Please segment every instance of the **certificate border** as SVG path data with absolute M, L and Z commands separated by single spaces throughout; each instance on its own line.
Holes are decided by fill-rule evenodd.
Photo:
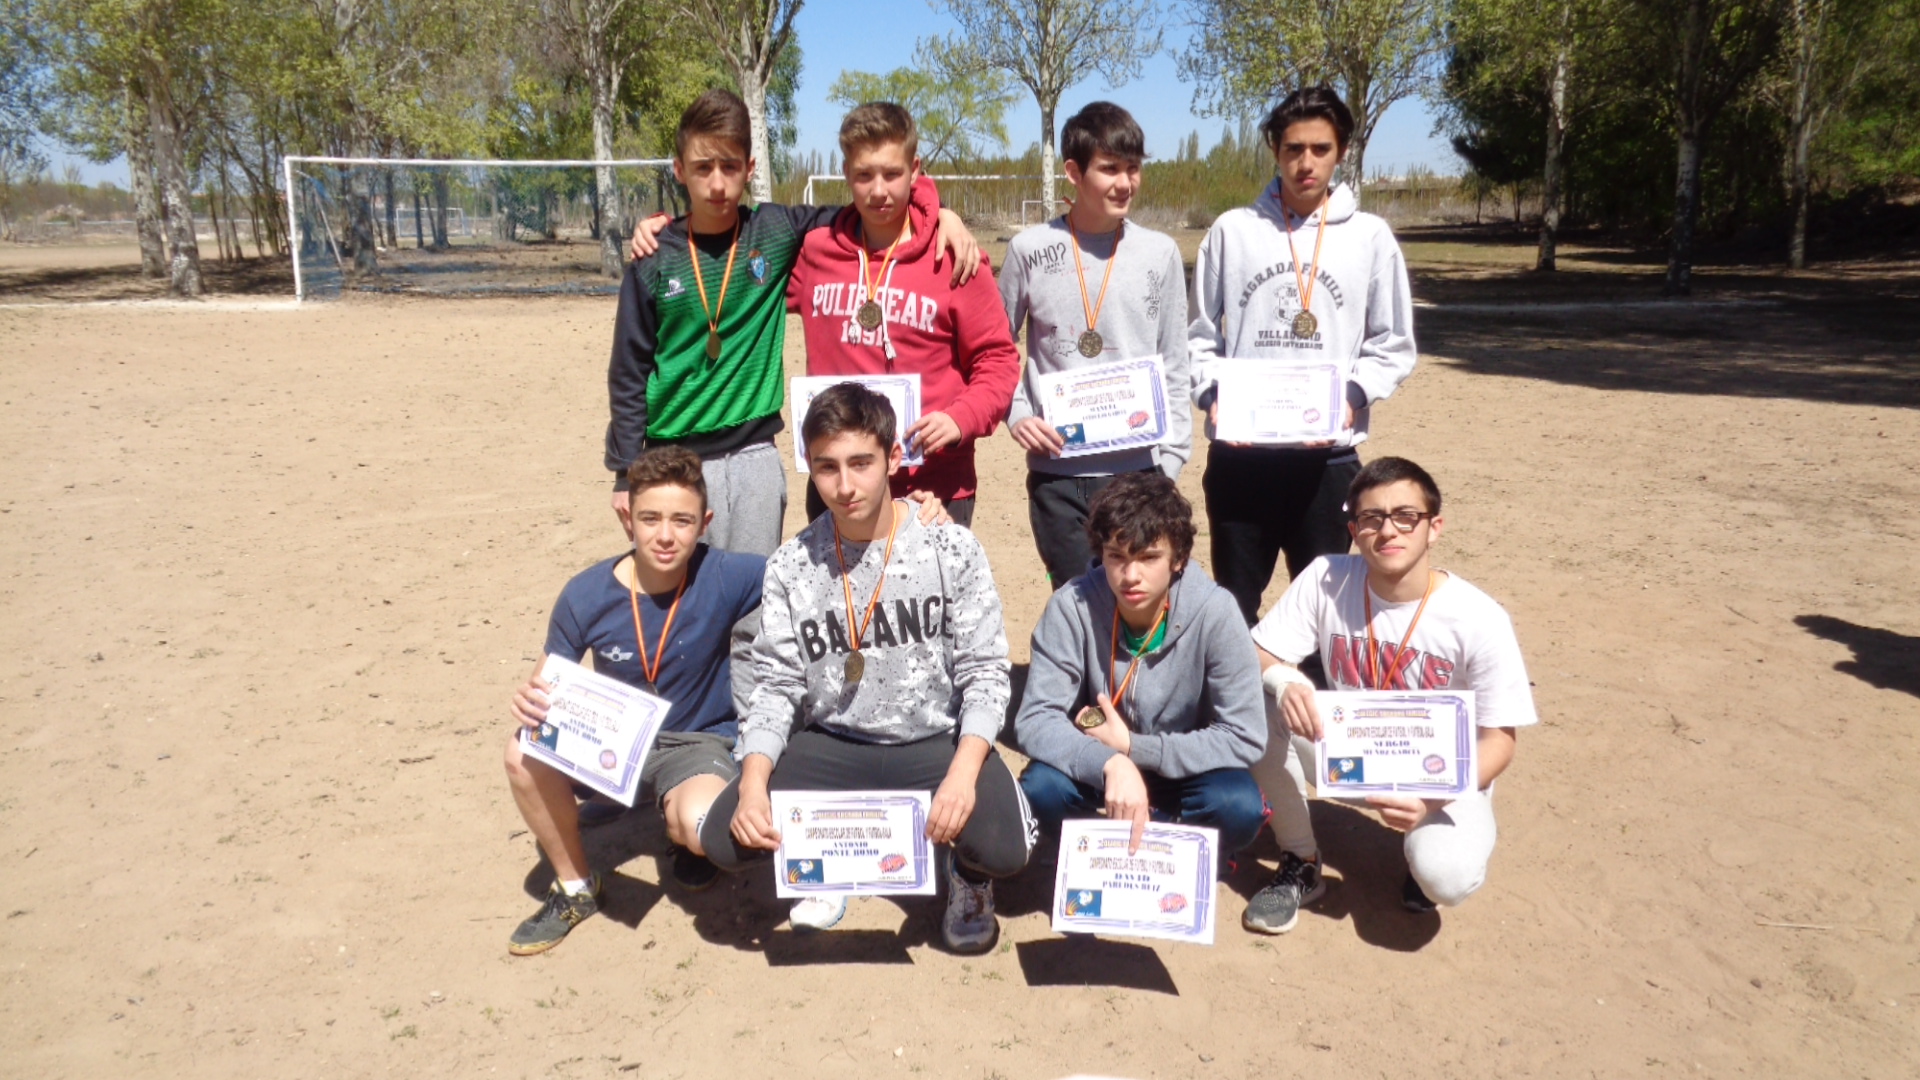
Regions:
M 1214 866 L 1213 846 L 1217 841 L 1217 833 L 1209 827 L 1188 825 L 1175 830 L 1159 824 L 1149 824 L 1143 832 L 1143 840 L 1151 838 L 1182 844 L 1198 844 L 1199 851 L 1196 859 L 1191 921 L 1113 919 L 1102 917 L 1068 916 L 1062 910 L 1062 895 L 1067 886 L 1068 862 L 1064 850 L 1058 854 L 1054 897 L 1051 902 L 1051 930 L 1064 933 L 1107 932 L 1122 936 L 1148 936 L 1160 939 L 1210 944 L 1215 902 L 1214 889 L 1209 887 L 1209 868 Z M 1131 825 L 1090 819 L 1081 819 L 1068 823 L 1088 828 L 1088 835 L 1111 833 L 1130 834 Z M 1067 838 L 1064 829 L 1060 841 L 1063 849 Z
M 1428 796 L 1443 795 L 1461 798 L 1477 788 L 1477 775 L 1471 775 L 1475 761 L 1474 751 L 1478 728 L 1472 705 L 1472 691 L 1430 692 L 1398 691 L 1335 691 L 1344 695 L 1366 694 L 1383 704 L 1398 702 L 1426 704 L 1451 704 L 1454 708 L 1456 783 L 1333 783 L 1328 778 L 1330 756 L 1326 753 L 1324 739 L 1316 749 L 1318 759 L 1315 780 L 1320 797 L 1341 798 L 1354 795 L 1404 793 Z
M 1300 362 L 1277 358 L 1228 359 L 1228 366 L 1220 367 L 1216 376 L 1216 397 L 1220 396 L 1224 388 L 1218 386 L 1225 378 L 1245 376 L 1255 373 L 1250 368 L 1262 366 L 1277 370 L 1326 370 L 1334 376 L 1329 382 L 1328 421 L 1326 429 L 1300 430 L 1297 438 L 1282 437 L 1271 441 L 1256 439 L 1246 440 L 1255 445 L 1268 446 L 1289 446 L 1308 441 L 1339 438 L 1343 429 L 1341 424 L 1345 394 L 1340 364 L 1320 361 Z
M 1169 433 L 1168 404 L 1164 363 L 1154 356 L 1076 368 L 1042 375 L 1037 379 L 1064 381 L 1100 369 L 1124 372 L 1135 367 L 1146 367 L 1156 370 L 1160 376 L 1153 383 L 1156 412 L 1159 419 L 1158 429 L 1150 435 L 1144 432 L 1098 443 L 1091 443 L 1063 450 L 1058 456 L 1061 460 L 1161 444 Z M 1049 427 L 1056 427 L 1046 415 L 1047 411 L 1043 402 L 1043 418 Z
M 540 745 L 532 736 L 533 729 L 523 726 L 520 733 L 523 752 L 587 786 L 632 807 L 638 798 L 640 783 L 639 774 L 672 705 L 625 683 L 621 685 L 634 696 L 628 699 L 649 713 L 623 758 L 620 785 L 611 788 L 603 775 L 581 768 Z M 549 654 L 541 669 L 545 673 L 548 663 L 556 660 L 574 670 L 565 672 L 569 678 L 586 675 L 619 682 L 554 654 Z M 589 692 L 604 693 L 588 679 L 580 685 Z
M 804 383 L 820 382 L 823 389 L 834 384 L 852 382 L 867 386 L 899 384 L 904 390 L 913 418 L 917 420 L 921 412 L 921 381 L 918 373 L 899 373 L 868 375 L 803 375 L 791 377 L 788 381 L 787 392 L 793 415 L 791 429 L 796 441 L 795 470 L 805 475 L 808 471 L 804 459 L 804 448 L 800 446 L 800 433 L 805 417 L 799 413 L 797 389 Z M 903 450 L 903 466 L 916 467 L 925 464 L 924 455 L 917 455 L 905 444 L 904 431 L 896 433 Z M 910 426 L 914 420 L 904 420 Z
M 869 895 L 931 895 L 932 845 L 925 835 L 928 809 L 917 794 L 866 795 L 827 791 L 787 790 L 770 794 L 824 799 L 836 805 L 886 807 L 904 803 L 913 807 L 914 873 L 911 886 L 898 881 L 876 882 L 801 884 L 786 883 L 780 867 L 785 858 L 785 840 L 774 854 L 776 898 L 788 898 L 818 894 L 840 896 Z

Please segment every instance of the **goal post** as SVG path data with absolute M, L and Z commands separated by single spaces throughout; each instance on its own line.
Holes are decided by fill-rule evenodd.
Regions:
M 655 211 L 684 212 L 687 203 L 666 159 L 554 160 L 392 158 L 288 155 L 282 163 L 296 299 L 339 294 L 345 290 L 437 295 L 614 294 L 633 222 Z

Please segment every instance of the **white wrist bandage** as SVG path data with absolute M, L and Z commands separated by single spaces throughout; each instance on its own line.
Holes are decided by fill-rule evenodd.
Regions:
M 1281 699 L 1288 684 L 1298 684 L 1306 687 L 1310 690 L 1315 689 L 1312 681 L 1297 668 L 1283 663 L 1271 666 L 1262 673 L 1262 686 L 1277 701 Z

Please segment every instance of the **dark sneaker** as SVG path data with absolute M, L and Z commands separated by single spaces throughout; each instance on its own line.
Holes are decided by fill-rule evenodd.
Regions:
M 699 855 L 680 845 L 673 845 L 670 854 L 671 875 L 676 884 L 690 892 L 699 892 L 711 887 L 720 873 L 719 868 L 706 857 Z
M 1251 898 L 1243 916 L 1243 926 L 1250 931 L 1268 934 L 1284 934 L 1296 925 L 1300 908 L 1321 898 L 1326 891 L 1319 861 L 1308 862 L 1289 852 L 1283 852 L 1279 868 L 1271 882 Z
M 1436 911 L 1438 905 L 1426 895 L 1414 877 L 1409 873 L 1404 880 L 1402 888 L 1402 904 L 1405 909 L 1416 914 L 1428 914 Z
M 555 947 L 579 923 L 599 910 L 597 901 L 600 890 L 600 877 L 595 873 L 589 880 L 589 889 L 577 895 L 567 896 L 557 879 L 551 886 L 540 910 L 520 924 L 510 937 L 509 952 L 514 955 L 534 955 Z
M 578 809 L 578 823 L 581 828 L 591 828 L 610 824 L 619 820 L 629 812 L 629 808 L 609 799 L 598 795 L 580 803 Z
M 947 856 L 949 893 L 942 921 L 942 934 L 944 942 L 951 951 L 962 955 L 983 953 L 993 946 L 999 929 L 994 906 L 992 882 L 974 883 L 967 880 L 958 872 L 957 862 L 950 852 Z

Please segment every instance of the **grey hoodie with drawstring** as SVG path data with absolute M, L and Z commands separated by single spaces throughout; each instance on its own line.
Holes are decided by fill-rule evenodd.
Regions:
M 1179 779 L 1220 768 L 1247 768 L 1265 751 L 1267 726 L 1257 653 L 1236 601 L 1191 560 L 1172 585 L 1166 640 L 1143 658 L 1118 707 L 1132 732 L 1129 758 L 1144 772 Z M 1098 565 L 1054 593 L 1033 633 L 1029 677 L 1015 724 L 1023 752 L 1092 787 L 1104 787 L 1104 765 L 1116 752 L 1074 726 L 1071 717 L 1124 679 L 1130 658 L 1123 639 L 1110 676 L 1106 674 L 1116 602 L 1103 570 Z

